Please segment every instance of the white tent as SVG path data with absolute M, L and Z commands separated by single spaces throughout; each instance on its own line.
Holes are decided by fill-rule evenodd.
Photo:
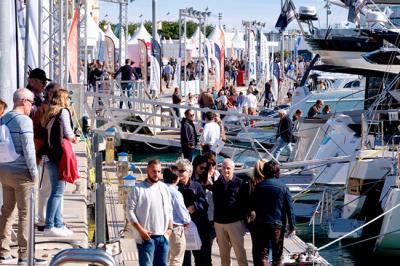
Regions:
M 220 33 L 220 28 L 216 26 L 210 34 L 209 33 L 208 39 L 212 42 L 214 42 L 219 43 L 220 41 L 220 37 L 221 31 Z
M 132 36 L 128 41 L 128 45 L 135 44 L 137 44 L 139 39 L 144 40 L 145 40 L 146 44 L 147 42 L 150 43 L 151 41 L 151 36 L 148 32 L 144 26 L 144 24 L 142 23 L 139 28 Z
M 200 36 L 203 41 L 205 37 L 204 36 L 203 32 L 201 32 L 200 27 L 197 27 L 196 31 L 194 33 L 191 37 L 191 41 L 192 40 L 196 42 L 197 41 L 198 43 Z
M 134 61 L 134 66 L 138 67 L 139 65 L 140 58 L 139 57 L 139 49 L 138 40 L 144 40 L 148 49 L 151 47 L 151 36 L 147 31 L 143 23 L 142 23 L 139 28 L 132 36 L 129 40 L 128 43 L 128 58 Z
M 245 49 L 245 45 L 244 36 L 243 38 L 244 34 L 242 33 L 238 33 L 240 32 L 236 31 L 233 38 L 232 37 L 231 41 L 233 48 L 240 49 Z
M 111 29 L 111 25 L 109 24 L 108 23 L 105 27 L 105 32 L 104 30 L 105 35 L 109 37 L 113 40 L 115 47 L 115 49 L 119 49 L 119 40 Z
M 94 59 L 98 59 L 99 53 L 103 46 L 104 48 L 104 42 L 105 34 L 96 23 L 93 18 L 92 16 L 88 15 L 87 18 L 87 38 L 88 56 L 88 60 L 90 61 Z

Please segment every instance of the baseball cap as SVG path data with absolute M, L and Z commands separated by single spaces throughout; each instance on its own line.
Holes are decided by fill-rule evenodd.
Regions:
M 36 79 L 43 81 L 51 81 L 51 79 L 47 78 L 46 75 L 45 71 L 39 68 L 34 68 L 36 69 L 31 70 L 29 74 L 29 78 Z

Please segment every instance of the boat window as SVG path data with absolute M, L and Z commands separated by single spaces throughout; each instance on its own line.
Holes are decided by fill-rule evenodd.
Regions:
M 352 87 L 352 83 L 354 82 L 349 82 L 345 84 L 344 88 L 351 88 Z
M 360 81 L 357 80 L 353 82 L 352 85 L 353 89 L 355 87 L 360 87 Z

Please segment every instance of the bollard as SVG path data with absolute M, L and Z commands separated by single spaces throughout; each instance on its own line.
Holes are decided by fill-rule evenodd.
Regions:
M 115 129 L 113 128 L 108 128 L 106 131 L 106 143 L 105 160 L 107 165 L 111 165 L 114 164 L 114 149 L 115 133 Z

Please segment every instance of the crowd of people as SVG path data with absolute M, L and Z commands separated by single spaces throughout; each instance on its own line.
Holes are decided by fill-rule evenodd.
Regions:
M 235 163 L 230 159 L 224 159 L 219 170 L 215 156 L 208 152 L 195 157 L 192 162 L 184 158 L 178 159 L 175 164 L 162 170 L 161 163 L 157 160 L 149 161 L 147 167 L 147 178 L 132 188 L 128 196 L 126 211 L 128 219 L 135 229 L 135 238 L 137 245 L 140 265 L 191 265 L 193 254 L 195 265 L 212 265 L 213 261 L 211 250 L 214 239 L 218 245 L 221 265 L 226 266 L 231 264 L 231 249 L 233 248 L 239 265 L 248 265 L 248 260 L 245 249 L 244 238 L 246 231 L 250 231 L 252 242 L 252 252 L 254 265 L 269 265 L 269 250 L 272 249 L 272 265 L 281 265 L 284 235 L 294 235 L 295 218 L 293 213 L 291 196 L 287 187 L 279 182 L 279 166 L 271 161 L 257 161 L 252 178 L 243 178 L 235 175 Z M 185 237 L 191 227 L 192 222 L 195 226 L 202 245 L 194 250 L 187 250 L 187 246 L 192 246 L 192 238 Z
M 2 149 L 0 165 L 0 180 L 3 191 L 3 204 L 1 208 L 0 225 L 0 263 L 5 264 L 16 262 L 21 265 L 27 265 L 29 225 L 31 222 L 28 215 L 29 201 L 32 191 L 38 187 L 38 219 L 36 223 L 37 229 L 43 232 L 44 236 L 53 237 L 63 237 L 72 235 L 73 231 L 65 225 L 62 214 L 63 204 L 63 197 L 66 181 L 60 178 L 68 171 L 69 178 L 79 176 L 76 164 L 76 159 L 71 143 L 77 143 L 79 139 L 75 135 L 72 120 L 73 111 L 70 106 L 70 99 L 69 92 L 56 83 L 47 84 L 50 80 L 41 68 L 30 70 L 27 87 L 15 90 L 13 97 L 13 106 L 11 111 L 3 113 L 7 106 L 4 100 L 0 101 L 0 125 L 7 128 L 11 139 L 8 149 Z M 16 206 L 18 211 L 18 259 L 11 255 L 11 234 L 16 212 Z M 47 264 L 47 260 L 36 258 L 34 260 L 35 265 Z M 10 158 L 15 153 L 16 157 Z

